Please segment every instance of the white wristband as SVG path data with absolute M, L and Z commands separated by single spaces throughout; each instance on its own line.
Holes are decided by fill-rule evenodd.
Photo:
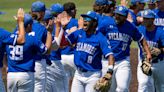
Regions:
M 108 65 L 108 69 L 112 69 L 113 71 L 114 66 L 112 65 Z

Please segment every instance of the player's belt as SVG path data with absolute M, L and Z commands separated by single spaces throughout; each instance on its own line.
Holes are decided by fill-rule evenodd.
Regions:
M 88 72 L 88 70 L 81 68 L 77 68 L 78 71 L 83 72 Z
M 164 60 L 164 58 L 160 58 L 160 59 L 155 60 L 151 63 L 156 63 L 163 62 Z

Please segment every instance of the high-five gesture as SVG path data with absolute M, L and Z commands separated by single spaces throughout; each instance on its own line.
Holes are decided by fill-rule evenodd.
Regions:
M 19 8 L 17 14 L 17 21 L 20 22 L 24 22 L 24 10 L 21 8 Z

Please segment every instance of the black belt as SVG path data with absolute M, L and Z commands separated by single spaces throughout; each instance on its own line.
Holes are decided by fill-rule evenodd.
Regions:
M 159 59 L 153 60 L 152 63 L 156 63 L 163 62 L 164 60 L 163 58 L 161 58 Z
M 81 68 L 77 68 L 78 71 L 83 72 L 88 72 L 88 70 Z

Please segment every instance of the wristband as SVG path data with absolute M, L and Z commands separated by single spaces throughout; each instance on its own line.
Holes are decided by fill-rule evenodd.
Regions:
M 108 68 L 107 74 L 108 73 L 109 73 L 113 74 L 113 70 L 114 66 L 113 65 L 109 65 Z

